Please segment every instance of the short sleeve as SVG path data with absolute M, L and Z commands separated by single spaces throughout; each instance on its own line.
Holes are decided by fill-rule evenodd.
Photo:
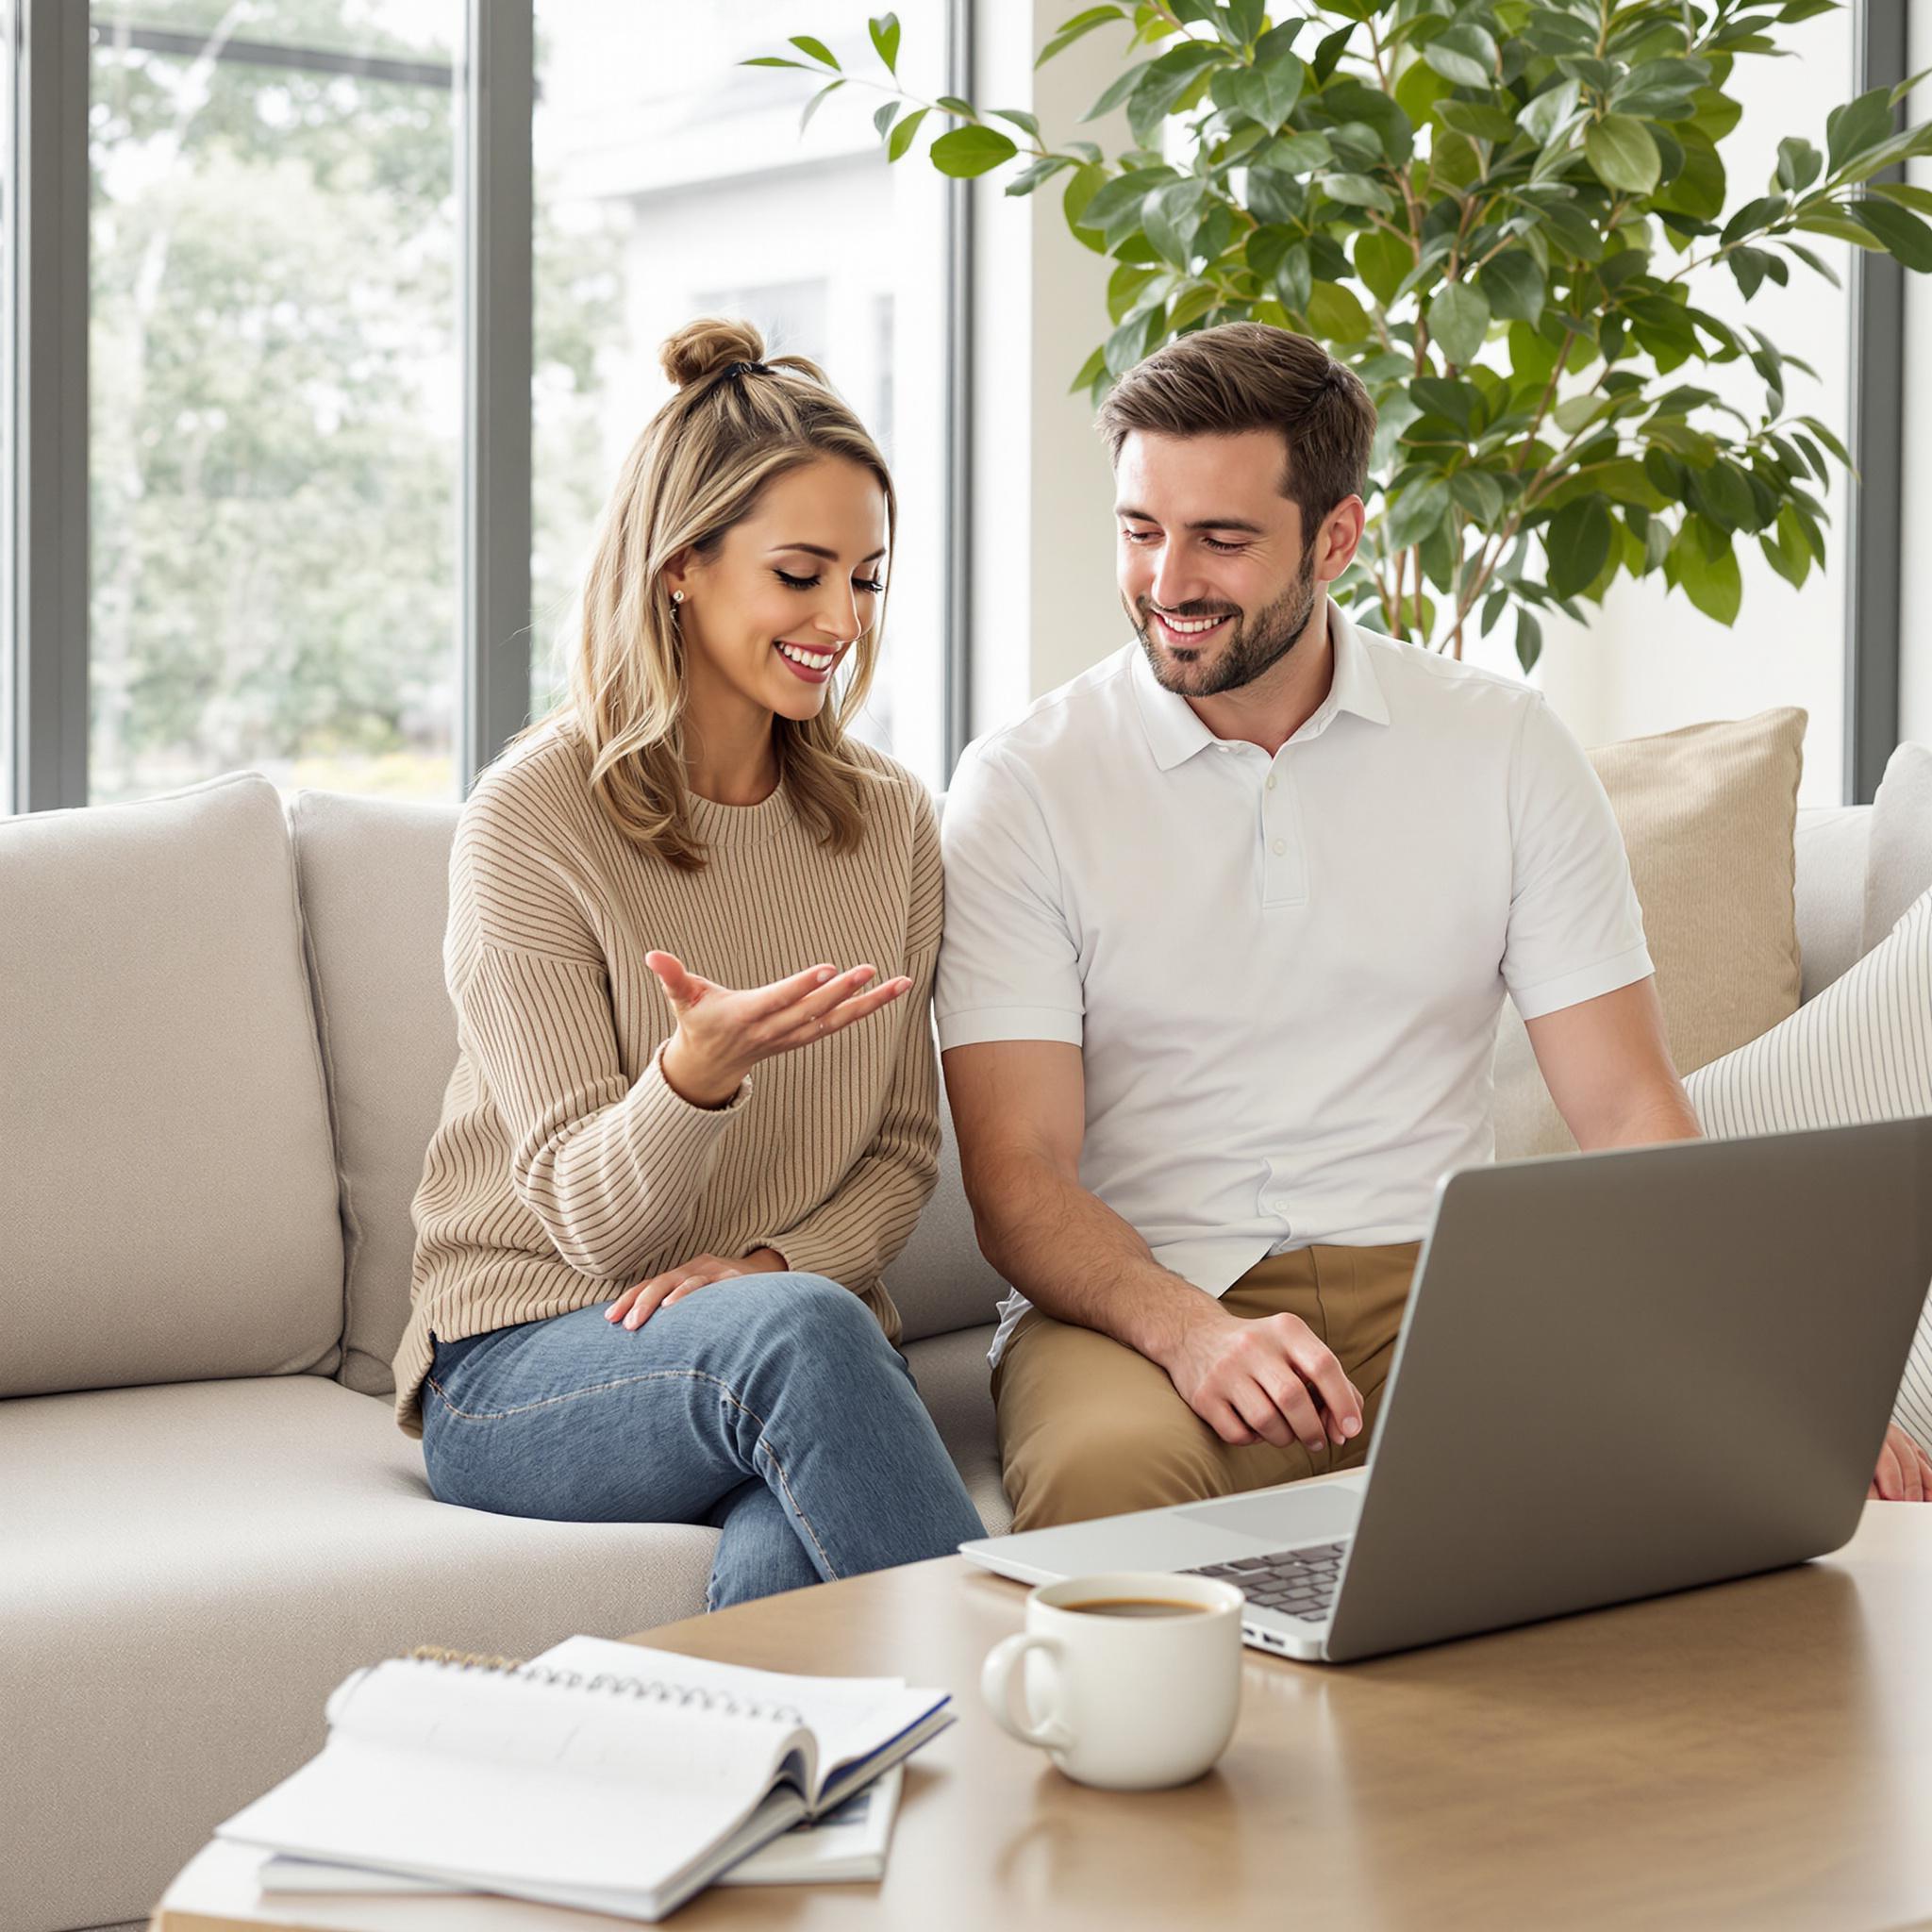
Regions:
M 1509 797 L 1513 876 L 1502 974 L 1521 1016 L 1527 1021 L 1638 982 L 1654 972 L 1621 831 L 1601 781 L 1578 743 L 1539 693 L 1525 708 L 1511 769 Z
M 946 911 L 936 985 L 935 1016 L 941 1049 L 1008 1040 L 1041 1040 L 1082 1044 L 1084 1002 L 1078 953 L 1060 892 L 1058 868 L 1039 800 L 1023 774 L 983 741 L 968 747 L 954 776 L 941 823 Z

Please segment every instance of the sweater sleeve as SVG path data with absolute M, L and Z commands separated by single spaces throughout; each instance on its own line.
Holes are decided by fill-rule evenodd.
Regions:
M 509 826 L 498 801 L 490 801 L 460 824 L 451 863 L 451 907 L 444 962 L 462 1049 L 470 1055 L 505 1124 L 514 1190 L 570 1267 L 597 1279 L 625 1280 L 640 1275 L 686 1228 L 725 1134 L 741 1115 L 750 1082 L 722 1109 L 700 1108 L 683 1100 L 662 1077 L 660 1046 L 634 1083 L 623 1068 L 601 946 L 570 872 L 532 825 Z
M 795 1224 L 753 1244 L 774 1248 L 793 1271 L 818 1274 L 858 1291 L 875 1281 L 903 1249 L 936 1185 L 940 1141 L 938 1067 L 932 1032 L 931 1001 L 942 915 L 943 887 L 937 824 L 930 800 L 920 786 L 914 803 L 910 901 L 906 974 L 913 985 L 886 1014 L 897 1019 L 896 1053 L 879 1121 L 868 1146 L 825 1201 Z

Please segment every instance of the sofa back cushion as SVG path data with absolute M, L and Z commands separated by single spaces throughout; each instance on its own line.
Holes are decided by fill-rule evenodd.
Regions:
M 409 1210 L 457 1056 L 457 1020 L 442 978 L 441 947 L 447 910 L 448 863 L 459 807 L 303 791 L 290 804 L 319 1035 L 335 1118 L 346 1262 L 342 1382 L 363 1393 L 392 1393 L 391 1358 L 407 1322 L 414 1235 Z
M 1869 953 L 1890 935 L 1899 921 L 1932 884 L 1932 746 L 1907 741 L 1893 749 L 1874 798 L 1872 814 L 1869 863 L 1865 874 L 1865 893 L 1860 953 Z
M 1812 999 L 1840 977 L 1866 951 L 1862 937 L 1873 808 L 1870 805 L 1806 808 L 1798 810 L 1794 830 L 1794 913 L 1802 963 L 1801 1004 Z
M 266 778 L 248 772 L 137 803 L 0 819 L 0 1224 L 7 1229 L 0 1289 L 8 1346 L 0 1354 L 0 1396 L 336 1369 L 341 1326 L 342 1251 L 327 1107 L 305 976 L 293 867 L 281 802 Z
M 1802 972 L 1794 911 L 1794 831 L 1806 713 L 1784 707 L 1742 721 L 1715 722 L 1616 743 L 1589 753 L 1619 822 L 1631 866 L 1676 1071 L 1685 1075 L 1762 1033 L 1797 1009 Z M 1575 1143 L 1549 1096 L 1520 1017 L 1506 1004 L 1496 1060 L 1496 1153 L 1501 1159 L 1574 1151 Z
M 392 1391 L 391 1359 L 408 1318 L 414 1231 L 409 1210 L 457 1055 L 456 1017 L 442 978 L 441 945 L 447 912 L 447 868 L 458 808 L 303 791 L 291 807 L 318 1024 L 336 1121 L 347 1257 L 347 1300 L 341 1380 L 371 1395 Z M 960 1184 L 951 1125 L 943 1105 L 940 1186 L 908 1248 L 886 1276 L 909 1341 L 990 1320 L 1004 1288 L 977 1253 Z

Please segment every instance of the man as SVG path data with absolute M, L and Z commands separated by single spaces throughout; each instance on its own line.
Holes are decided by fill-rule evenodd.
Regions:
M 1138 640 L 969 748 L 953 781 L 942 826 L 948 905 L 935 1004 L 948 1091 L 981 1250 L 1012 1286 L 992 1352 L 1003 1469 L 1020 1529 L 1274 1485 L 1363 1460 L 1439 1174 L 1493 1158 L 1491 1058 L 1504 991 L 1515 999 L 1554 1099 L 1585 1149 L 1696 1137 L 1699 1127 L 1673 1065 L 1622 839 L 1601 783 L 1539 692 L 1361 629 L 1326 595 L 1360 543 L 1374 410 L 1359 379 L 1310 341 L 1263 325 L 1234 324 L 1180 338 L 1128 373 L 1101 408 L 1116 473 L 1120 596 Z M 1932 1491 L 1932 1463 L 1893 1430 L 1874 1491 L 1917 1499 Z M 1470 1400 L 1508 1402 L 1507 1376 Z

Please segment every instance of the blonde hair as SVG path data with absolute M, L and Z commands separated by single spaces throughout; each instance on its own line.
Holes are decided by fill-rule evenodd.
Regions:
M 800 355 L 774 356 L 764 374 L 733 369 L 733 364 L 765 361 L 762 335 L 747 322 L 705 317 L 687 325 L 662 344 L 661 367 L 678 391 L 654 415 L 631 448 L 606 509 L 583 589 L 580 625 L 569 657 L 567 695 L 554 714 L 517 738 L 561 721 L 585 740 L 592 755 L 591 785 L 600 810 L 621 835 L 684 871 L 703 869 L 705 847 L 691 827 L 684 761 L 685 650 L 662 573 L 682 550 L 711 556 L 729 529 L 754 512 L 763 491 L 778 476 L 824 457 L 843 458 L 875 475 L 886 496 L 889 555 L 896 525 L 896 497 L 890 473 L 874 442 L 817 365 Z M 851 671 L 835 701 L 805 722 L 777 717 L 774 735 L 781 782 L 800 815 L 835 852 L 857 846 L 865 835 L 864 792 L 874 775 L 846 752 L 844 732 L 862 706 L 876 666 L 884 616 L 884 600 L 850 653 Z

